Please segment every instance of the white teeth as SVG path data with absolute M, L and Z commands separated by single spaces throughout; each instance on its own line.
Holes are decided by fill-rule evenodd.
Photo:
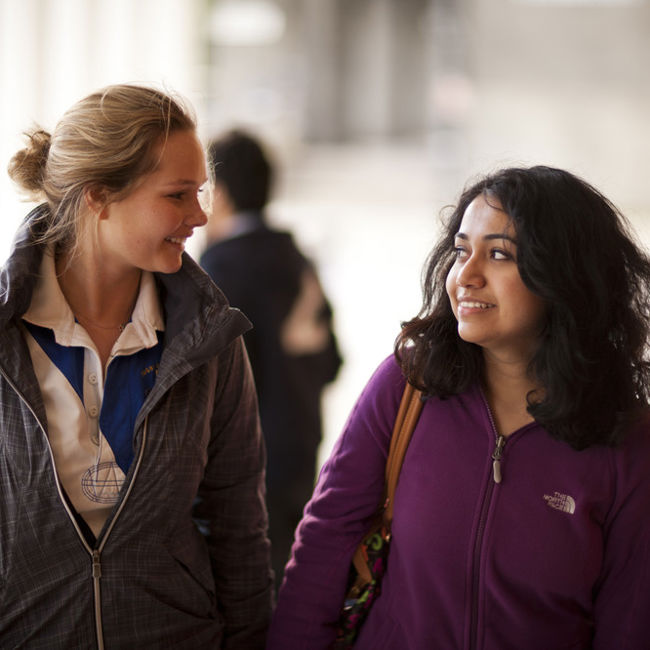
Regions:
M 492 305 L 486 303 L 470 301 L 460 301 L 458 306 L 462 306 L 468 308 L 475 308 L 486 309 L 492 306 Z
M 184 244 L 184 238 L 176 238 L 170 237 L 165 239 L 168 239 L 166 240 L 176 244 Z

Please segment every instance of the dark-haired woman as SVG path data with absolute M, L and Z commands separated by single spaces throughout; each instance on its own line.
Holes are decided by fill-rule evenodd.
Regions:
M 22 223 L 10 257 L 0 274 L 0 648 L 61 649 L 203 648 L 263 648 L 271 609 L 271 576 L 264 501 L 264 453 L 252 377 L 241 337 L 250 325 L 184 251 L 186 240 L 208 221 L 198 197 L 207 179 L 205 156 L 190 109 L 166 93 L 140 86 L 115 85 L 93 93 L 70 107 L 51 134 L 35 129 L 9 165 L 12 179 L 42 202 Z
M 428 263 L 423 310 L 405 325 L 397 341 L 396 354 L 380 365 L 362 394 L 322 474 L 299 528 L 270 633 L 270 649 L 327 648 L 332 643 L 345 591 L 351 557 L 380 502 L 389 437 L 406 380 L 422 388 L 427 398 L 405 458 L 395 498 L 391 550 L 380 596 L 361 629 L 355 648 L 371 650 L 466 649 L 640 649 L 650 647 L 650 430 L 646 349 L 650 312 L 650 261 L 634 242 L 621 215 L 597 190 L 566 171 L 545 167 L 504 169 L 466 189 Z

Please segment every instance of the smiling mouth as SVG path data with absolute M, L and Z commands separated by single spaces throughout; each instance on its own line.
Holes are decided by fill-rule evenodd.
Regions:
M 459 301 L 458 306 L 463 308 L 474 309 L 487 309 L 495 306 L 490 303 L 479 302 L 475 301 Z
M 164 239 L 167 241 L 178 245 L 184 245 L 185 241 L 185 238 L 171 237 L 169 237 Z

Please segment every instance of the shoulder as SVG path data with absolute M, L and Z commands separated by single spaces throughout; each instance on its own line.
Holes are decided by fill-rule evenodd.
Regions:
M 403 391 L 406 384 L 406 380 L 399 364 L 393 353 L 384 359 L 372 373 L 365 390 L 369 392 L 394 393 L 399 396 Z
M 371 494 L 365 505 L 369 509 L 368 514 L 376 507 L 378 496 L 373 492 L 381 491 L 387 454 L 395 419 L 405 384 L 405 380 L 395 359 L 392 355 L 385 359 L 373 373 L 357 400 L 329 457 L 323 466 L 318 486 L 315 492 L 316 501 L 327 503 L 332 500 L 325 496 L 331 486 L 342 487 L 347 495 L 340 505 L 347 509 L 352 501 L 362 502 Z M 320 510 L 321 505 L 312 504 L 312 512 Z
M 645 414 L 632 425 L 622 443 L 613 448 L 594 447 L 579 453 L 596 454 L 605 453 L 608 459 L 609 471 L 606 476 L 601 477 L 600 481 L 607 481 L 612 499 L 609 510 L 608 520 L 611 525 L 629 519 L 628 526 L 635 527 L 642 524 L 640 519 L 637 523 L 636 518 L 643 514 L 643 524 L 646 534 L 650 534 L 650 523 L 646 516 L 650 509 L 650 414 Z
M 366 430 L 370 437 L 375 438 L 379 435 L 383 438 L 387 436 L 389 438 L 402 395 L 406 384 L 406 380 L 394 355 L 390 355 L 382 361 L 372 374 L 361 393 L 351 413 L 345 432 L 351 429 L 361 429 Z M 386 440 L 377 440 L 382 445 Z
M 38 242 L 38 238 L 44 234 L 50 215 L 49 209 L 45 203 L 33 209 L 25 218 L 15 234 L 10 255 L 0 268 L 0 320 L 4 321 L 16 315 L 21 315 L 28 309 L 32 293 L 38 279 L 38 272 L 46 245 Z
M 615 461 L 626 473 L 633 472 L 637 472 L 642 475 L 647 475 L 646 479 L 650 486 L 650 410 L 646 410 L 641 415 L 631 426 L 623 441 L 618 447 L 614 449 L 613 454 Z

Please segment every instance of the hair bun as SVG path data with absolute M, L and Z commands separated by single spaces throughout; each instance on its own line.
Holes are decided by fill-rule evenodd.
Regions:
M 45 175 L 45 170 L 51 142 L 51 134 L 39 128 L 35 129 L 24 133 L 27 140 L 26 146 L 14 154 L 9 163 L 8 168 L 9 176 L 24 190 L 33 194 L 42 192 Z

